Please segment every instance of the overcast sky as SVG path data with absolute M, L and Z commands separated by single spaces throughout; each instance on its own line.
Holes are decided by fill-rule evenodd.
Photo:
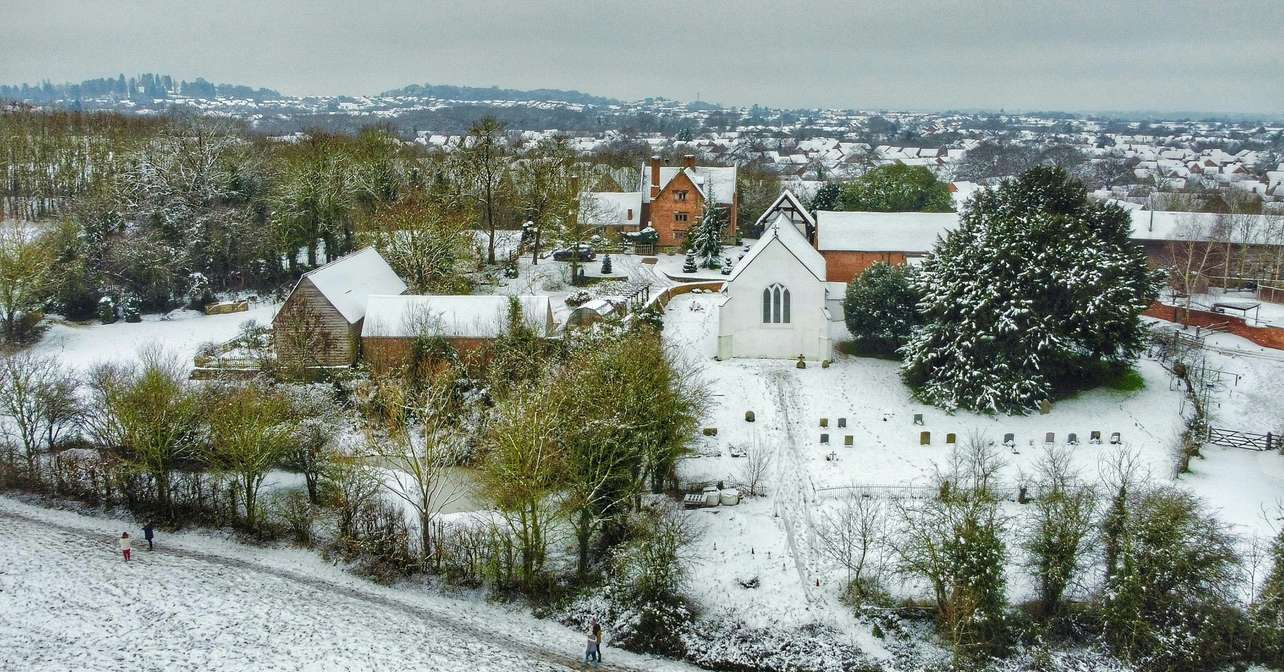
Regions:
M 274 88 L 290 95 L 368 94 L 420 82 L 520 88 L 565 88 L 626 99 L 653 95 L 734 105 L 924 109 L 945 108 L 1198 111 L 1278 114 L 1284 111 L 1284 0 L 1015 0 L 823 0 L 725 1 L 715 0 L 550 1 L 272 0 L 0 0 L 0 82 L 73 81 L 122 73 L 153 72 Z

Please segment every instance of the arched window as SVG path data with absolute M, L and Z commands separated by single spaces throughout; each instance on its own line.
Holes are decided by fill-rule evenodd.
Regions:
M 790 293 L 788 289 L 777 283 L 770 286 L 763 291 L 763 323 L 777 324 L 782 323 L 790 323 Z

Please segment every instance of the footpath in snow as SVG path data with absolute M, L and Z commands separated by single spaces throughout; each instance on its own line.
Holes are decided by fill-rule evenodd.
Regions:
M 161 534 L 157 552 L 148 552 L 141 538 L 135 540 L 134 561 L 124 563 L 115 543 L 123 529 L 142 536 L 126 522 L 45 509 L 0 496 L 0 535 L 9 540 L 8 558 L 0 568 L 0 669 L 25 671 L 218 669 L 224 672 L 251 670 L 580 670 L 584 636 L 559 625 L 472 600 L 433 595 L 416 586 L 382 587 L 348 574 L 304 550 L 255 548 L 201 533 Z M 602 670 L 685 670 L 686 665 L 629 654 L 608 646 Z

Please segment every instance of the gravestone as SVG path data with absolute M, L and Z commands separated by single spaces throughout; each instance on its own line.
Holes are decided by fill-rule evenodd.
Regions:
M 820 418 L 819 422 L 821 427 L 823 428 L 828 427 L 828 418 Z
M 716 436 L 718 432 L 717 427 L 706 427 L 702 429 L 703 436 Z
M 847 428 L 847 420 L 844 416 L 837 419 L 837 428 Z
M 1101 431 L 1097 430 L 1090 431 L 1090 438 L 1089 442 L 1092 444 L 1097 445 L 1101 444 Z
M 1011 447 L 1015 445 L 1015 438 L 1014 433 L 1005 433 L 1004 435 L 1003 444 L 1006 446 Z
M 913 417 L 913 425 L 920 426 L 924 425 L 924 421 L 922 413 L 916 413 Z
M 1055 433 L 1051 432 L 1047 432 L 1045 435 L 1045 442 L 1044 440 L 1045 445 L 1055 444 Z
M 956 433 L 947 433 L 945 441 L 947 445 L 952 445 L 956 444 Z
M 745 412 L 745 422 L 755 422 L 756 417 L 754 411 L 750 410 Z
M 930 445 L 931 440 L 930 437 L 930 431 L 921 431 L 920 434 L 920 445 Z
M 1119 432 L 1113 432 L 1110 436 L 1110 444 L 1117 445 L 1121 444 L 1121 436 Z
M 820 436 L 820 444 L 829 444 L 829 433 L 821 433 Z
M 854 436 L 849 434 L 844 436 L 844 446 L 854 446 Z
M 1079 445 L 1079 441 L 1076 433 L 1069 433 L 1067 440 L 1067 444 L 1073 446 Z

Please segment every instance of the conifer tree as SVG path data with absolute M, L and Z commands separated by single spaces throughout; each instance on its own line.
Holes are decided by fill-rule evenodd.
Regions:
M 945 408 L 961 407 L 986 412 L 1021 413 L 1052 397 L 1056 387 L 1103 363 L 1120 367 L 1135 359 L 1144 345 L 1144 331 L 1138 315 L 1154 301 L 1163 280 L 1162 272 L 1150 270 L 1141 247 L 1129 239 L 1130 216 L 1118 206 L 1089 202 L 1084 186 L 1059 168 L 1039 167 L 993 190 L 978 192 L 956 229 L 937 245 L 914 278 L 924 322 L 904 348 L 903 376 L 922 399 Z
M 699 261 L 700 266 L 704 268 L 717 268 L 720 264 L 720 259 L 722 251 L 722 234 L 724 226 L 725 213 L 710 199 L 706 199 L 700 221 L 692 232 L 690 251 Z

